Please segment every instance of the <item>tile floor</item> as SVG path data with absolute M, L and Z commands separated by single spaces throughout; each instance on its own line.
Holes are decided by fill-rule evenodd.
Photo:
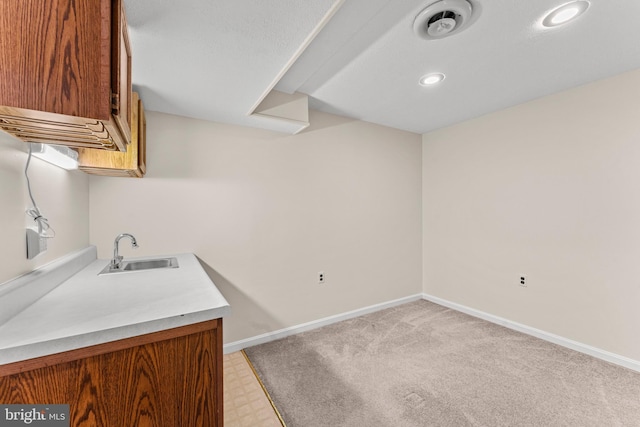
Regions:
M 261 386 L 243 352 L 236 352 L 223 356 L 224 404 L 224 427 L 284 427 Z

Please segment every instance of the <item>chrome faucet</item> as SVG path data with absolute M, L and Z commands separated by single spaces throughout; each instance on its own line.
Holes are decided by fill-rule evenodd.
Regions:
M 123 233 L 118 235 L 115 239 L 114 244 L 113 258 L 110 264 L 110 269 L 120 269 L 123 257 L 119 255 L 119 242 L 123 237 L 127 237 L 131 239 L 132 247 L 134 249 L 138 248 L 137 242 L 134 236 L 127 233 Z

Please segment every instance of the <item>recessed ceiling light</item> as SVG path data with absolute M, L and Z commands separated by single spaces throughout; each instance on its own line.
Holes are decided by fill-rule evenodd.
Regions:
M 441 73 L 432 73 L 424 76 L 420 78 L 419 83 L 420 85 L 425 86 L 430 86 L 438 83 L 444 80 L 445 79 L 445 75 Z
M 588 1 L 584 0 L 580 0 L 565 4 L 551 11 L 543 18 L 542 25 L 546 27 L 552 27 L 564 24 L 574 19 L 586 11 L 590 5 Z

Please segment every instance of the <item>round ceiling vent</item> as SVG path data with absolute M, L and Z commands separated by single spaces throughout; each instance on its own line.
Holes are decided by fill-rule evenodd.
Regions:
M 423 9 L 417 16 L 414 21 L 413 28 L 416 34 L 421 37 L 427 39 L 440 39 L 462 31 L 470 23 L 473 10 L 471 3 L 466 0 L 440 0 Z

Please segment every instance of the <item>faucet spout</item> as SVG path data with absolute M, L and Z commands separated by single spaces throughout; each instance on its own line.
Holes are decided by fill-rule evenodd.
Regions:
M 114 245 L 113 257 L 111 261 L 111 269 L 118 269 L 120 268 L 123 257 L 119 255 L 119 242 L 123 237 L 127 237 L 131 240 L 132 248 L 138 248 L 137 242 L 134 236 L 128 233 L 122 233 L 115 238 Z

